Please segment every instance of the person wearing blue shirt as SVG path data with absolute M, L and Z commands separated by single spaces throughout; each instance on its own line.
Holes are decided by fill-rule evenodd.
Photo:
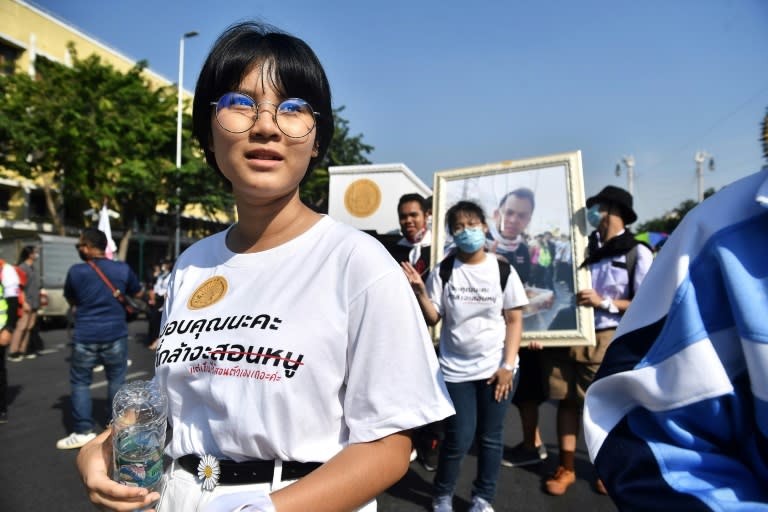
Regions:
M 95 437 L 90 389 L 94 368 L 99 364 L 103 365 L 108 382 L 107 404 L 110 418 L 112 400 L 119 387 L 124 383 L 127 370 L 128 352 L 127 344 L 128 332 L 125 308 L 113 293 L 112 286 L 123 294 L 137 296 L 141 294 L 141 287 L 135 274 L 126 263 L 109 260 L 105 256 L 107 241 L 106 234 L 96 229 L 91 228 L 83 231 L 76 246 L 83 263 L 75 264 L 68 270 L 64 287 L 64 296 L 74 309 L 74 326 L 72 355 L 70 361 L 71 404 L 75 430 L 68 436 L 58 441 L 56 446 L 60 449 L 80 448 Z

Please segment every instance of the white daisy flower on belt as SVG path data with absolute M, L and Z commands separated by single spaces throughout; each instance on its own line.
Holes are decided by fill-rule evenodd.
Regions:
M 197 468 L 197 477 L 202 480 L 202 488 L 207 491 L 212 491 L 218 483 L 220 472 L 220 466 L 218 460 L 211 455 L 205 454 L 207 455 L 202 456 Z

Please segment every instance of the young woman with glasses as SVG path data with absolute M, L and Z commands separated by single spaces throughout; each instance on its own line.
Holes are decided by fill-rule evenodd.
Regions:
M 463 460 L 476 438 L 478 442 L 477 476 L 473 482 L 471 512 L 491 512 L 503 453 L 503 422 L 517 379 L 518 355 L 522 331 L 522 307 L 529 302 L 515 269 L 485 251 L 487 225 L 482 208 L 471 201 L 460 201 L 446 212 L 446 225 L 456 245 L 456 252 L 433 269 L 425 284 L 416 270 L 407 262 L 401 264 L 411 284 L 428 324 L 435 325 L 442 319 L 439 352 L 439 360 L 456 413 L 444 421 L 445 439 L 440 450 L 433 492 L 433 512 L 453 512 L 453 496 Z
M 155 503 L 158 511 L 305 511 L 376 510 L 375 496 L 396 482 L 407 470 L 411 445 L 409 430 L 442 419 L 453 412 L 424 323 L 408 283 L 395 262 L 375 239 L 311 210 L 299 199 L 299 187 L 327 151 L 334 127 L 329 85 L 317 57 L 303 41 L 264 25 L 247 22 L 230 27 L 215 43 L 199 76 L 194 101 L 193 128 L 209 163 L 230 185 L 238 208 L 238 222 L 225 231 L 198 242 L 179 256 L 169 286 L 156 360 L 156 381 L 169 397 L 171 437 L 164 453 L 172 460 L 161 495 L 110 481 L 109 430 L 83 449 L 77 461 L 92 502 L 110 510 L 131 510 Z

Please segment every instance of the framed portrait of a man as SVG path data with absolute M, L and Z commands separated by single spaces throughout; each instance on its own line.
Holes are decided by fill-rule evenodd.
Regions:
M 436 172 L 434 176 L 432 261 L 438 262 L 453 250 L 453 243 L 445 224 L 445 213 L 452 205 L 461 200 L 473 201 L 483 209 L 487 225 L 486 250 L 512 266 L 524 284 L 530 302 L 524 309 L 523 342 L 537 340 L 548 346 L 594 345 L 594 320 L 592 308 L 576 305 L 575 290 L 592 287 L 588 268 L 578 268 L 586 253 L 587 239 L 583 177 L 580 151 L 520 159 Z

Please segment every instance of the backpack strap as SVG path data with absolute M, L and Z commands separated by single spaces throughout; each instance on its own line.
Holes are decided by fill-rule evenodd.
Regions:
M 444 288 L 451 276 L 455 260 L 455 254 L 451 254 L 441 261 L 439 268 L 439 274 Z M 499 268 L 501 290 L 504 292 L 511 270 L 510 265 L 497 258 L 496 258 Z
M 451 276 L 455 259 L 455 253 L 449 255 L 440 262 L 439 270 L 439 274 L 444 288 Z
M 497 262 L 499 267 L 500 281 L 502 293 L 505 291 L 506 286 L 509 276 L 511 272 L 511 268 L 510 265 L 497 258 Z

